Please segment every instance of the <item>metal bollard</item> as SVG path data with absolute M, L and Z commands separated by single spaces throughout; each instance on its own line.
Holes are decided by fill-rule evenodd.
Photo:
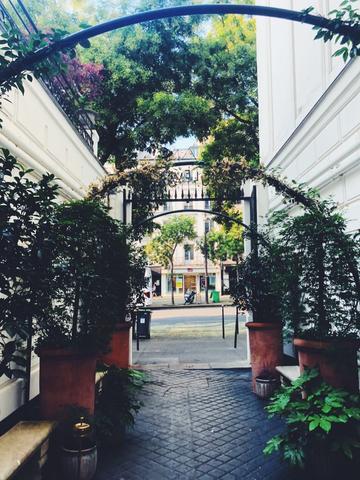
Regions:
M 224 309 L 224 305 L 221 305 L 222 311 L 222 338 L 225 339 L 225 320 Z
M 139 334 L 140 316 L 138 310 L 136 313 L 136 348 L 138 352 L 139 350 L 140 341 Z
M 234 348 L 237 348 L 237 337 L 239 333 L 239 308 L 240 307 L 236 306 L 236 314 L 235 325 L 234 342 Z

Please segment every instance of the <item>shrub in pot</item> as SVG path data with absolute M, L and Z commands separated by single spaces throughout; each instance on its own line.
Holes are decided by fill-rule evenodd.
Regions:
M 42 416 L 46 418 L 58 418 L 66 405 L 78 405 L 93 413 L 95 397 L 95 370 L 98 353 L 106 351 L 117 321 L 124 318 L 129 291 L 128 249 L 121 226 L 109 216 L 105 207 L 94 201 L 75 201 L 57 206 L 51 215 L 47 229 L 42 232 L 40 255 L 42 259 L 42 266 L 39 270 L 38 288 L 35 297 L 37 310 L 36 314 L 35 331 L 38 337 L 37 348 L 40 358 L 40 400 Z
M 237 268 L 236 273 L 236 280 L 231 289 L 231 295 L 236 303 L 242 309 L 252 312 L 253 321 L 246 323 L 249 333 L 250 351 L 253 389 L 256 393 L 256 378 L 265 369 L 277 379 L 276 366 L 281 365 L 282 359 L 282 331 L 280 309 L 280 301 L 281 271 L 276 244 L 271 245 L 261 246 L 244 258 Z
M 135 247 L 137 239 L 131 231 L 127 231 L 128 249 L 128 298 L 124 318 L 120 318 L 111 337 L 110 343 L 106 353 L 100 356 L 100 361 L 107 366 L 114 365 L 119 368 L 129 368 L 131 363 L 132 335 L 132 325 L 131 316 L 137 305 L 143 301 L 142 295 L 143 289 L 146 285 L 146 281 L 144 274 L 146 262 L 142 247 Z
M 52 209 L 55 203 L 57 188 L 53 181 L 55 176 L 48 174 L 43 175 L 38 182 L 31 178 L 31 170 L 25 170 L 6 149 L 0 149 L 0 298 L 0 377 L 5 374 L 8 378 L 24 376 L 28 360 L 22 350 L 31 330 L 31 319 L 34 314 L 33 286 L 37 279 L 37 271 L 38 259 L 36 254 L 38 233 L 44 226 L 44 219 Z
M 283 251 L 284 264 L 287 268 L 286 288 L 283 295 L 282 310 L 286 329 L 295 335 L 294 343 L 298 350 L 301 372 L 306 367 L 318 367 L 324 380 L 336 387 L 343 387 L 354 391 L 358 390 L 357 352 L 360 321 L 359 309 L 360 287 L 358 264 L 360 256 L 360 245 L 357 237 L 346 233 L 346 220 L 336 209 L 334 204 L 328 201 L 321 201 L 316 208 L 307 210 L 301 215 L 293 217 L 283 216 L 280 225 L 280 235 Z
M 112 365 L 106 372 L 99 385 L 99 390 L 96 397 L 95 418 L 99 443 L 104 446 L 119 445 L 123 439 L 126 429 L 134 425 L 135 417 L 142 405 L 138 397 L 145 381 L 145 376 L 143 372 L 131 369 L 120 369 Z
M 360 418 L 360 396 L 341 389 L 337 389 L 323 382 L 317 369 L 311 369 L 305 371 L 291 386 L 283 387 L 275 394 L 270 403 L 266 408 L 271 416 L 278 415 L 286 421 L 286 432 L 275 436 L 268 441 L 263 453 L 268 454 L 279 451 L 285 460 L 302 472 L 299 478 L 311 478 L 331 480 L 341 477 L 350 480 L 358 478 L 360 454 L 360 439 L 358 426 Z

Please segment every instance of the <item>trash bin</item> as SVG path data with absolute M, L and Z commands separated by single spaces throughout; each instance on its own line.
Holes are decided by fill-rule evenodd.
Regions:
M 219 303 L 220 301 L 220 292 L 215 290 L 213 290 L 212 295 L 213 304 L 214 303 Z
M 151 311 L 149 310 L 142 309 L 137 312 L 136 326 L 137 334 L 140 338 L 150 339 L 150 331 L 151 315 Z

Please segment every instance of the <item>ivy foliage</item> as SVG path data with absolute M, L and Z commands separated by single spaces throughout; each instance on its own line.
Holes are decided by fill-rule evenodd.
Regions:
M 331 471 L 338 461 L 345 459 L 352 460 L 359 459 L 360 440 L 358 430 L 358 423 L 360 419 L 360 396 L 356 394 L 351 394 L 343 390 L 337 389 L 323 382 L 315 368 L 306 371 L 288 387 L 283 387 L 275 394 L 270 403 L 266 408 L 271 417 L 277 415 L 284 419 L 286 424 L 286 432 L 275 436 L 267 442 L 264 453 L 269 454 L 280 451 L 284 459 L 292 465 L 303 468 L 308 467 L 313 475 L 324 464 L 331 463 L 326 478 L 333 478 L 334 472 Z M 346 476 L 346 470 L 342 470 L 341 474 Z M 352 466 L 356 471 L 356 465 Z M 306 396 L 303 400 L 304 391 Z
M 354 58 L 360 55 L 360 10 L 354 7 L 355 2 L 358 3 L 358 0 L 345 0 L 340 3 L 339 8 L 331 10 L 328 17 L 329 19 L 328 28 L 324 28 L 316 26 L 312 28 L 317 31 L 315 39 L 322 39 L 325 43 L 334 39 L 335 43 L 339 43 L 340 47 L 334 52 L 333 56 L 341 56 L 345 62 L 350 58 Z M 338 33 L 340 27 L 345 27 L 357 27 L 359 31 L 357 37 L 353 36 L 341 34 Z M 303 11 L 303 12 L 307 14 L 313 11 L 315 7 L 310 7 Z
M 53 210 L 57 190 L 53 175 L 46 174 L 36 181 L 31 170 L 25 170 L 17 162 L 15 158 L 8 150 L 2 149 L 0 156 L 0 289 L 0 346 L 1 350 L 0 365 L 0 376 L 6 374 L 9 378 L 13 375 L 23 375 L 22 370 L 25 366 L 25 361 L 20 349 L 22 343 L 28 336 L 31 330 L 30 323 L 33 316 L 37 313 L 34 298 L 34 288 L 37 284 L 40 264 L 39 247 L 39 232 L 47 226 L 46 215 Z M 17 368 L 10 368 L 12 361 Z

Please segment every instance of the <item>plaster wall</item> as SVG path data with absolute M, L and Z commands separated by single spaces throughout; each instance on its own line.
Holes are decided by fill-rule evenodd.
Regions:
M 345 65 L 342 59 L 331 56 L 338 47 L 313 40 L 314 34 L 311 27 L 282 20 L 257 18 L 257 41 L 260 118 L 260 148 L 261 162 L 271 168 L 278 169 L 285 176 L 298 182 L 304 182 L 319 189 L 322 196 L 331 196 L 339 203 L 349 221 L 349 230 L 360 229 L 360 167 L 359 163 L 360 155 L 360 59 L 358 58 Z M 257 4 L 300 10 L 309 6 L 307 0 L 260 0 Z M 312 3 L 316 11 L 324 15 L 340 4 L 340 0 L 319 0 Z M 268 209 L 277 209 L 282 206 L 281 199 L 269 188 L 264 203 L 268 202 Z

